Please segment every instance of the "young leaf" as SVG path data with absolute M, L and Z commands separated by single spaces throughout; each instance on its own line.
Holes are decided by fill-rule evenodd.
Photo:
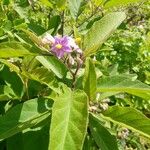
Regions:
M 124 12 L 114 12 L 116 13 L 111 13 L 105 16 L 100 20 L 94 23 L 94 24 L 85 36 L 84 39 L 83 46 L 85 50 L 84 52 L 84 56 L 86 57 L 95 53 L 97 50 L 107 39 L 115 30 L 122 22 L 125 18 L 126 16 Z
M 86 62 L 86 66 L 84 75 L 83 84 L 83 88 L 86 93 L 88 96 L 90 100 L 95 100 L 96 96 L 96 92 L 97 88 L 96 89 L 97 83 L 96 74 L 95 67 L 91 59 L 89 58 L 87 58 Z
M 114 107 L 110 107 L 107 111 L 103 112 L 103 114 L 107 120 L 109 120 L 113 122 L 122 126 L 124 126 L 128 128 L 145 136 L 149 138 L 150 138 L 150 127 L 149 129 L 150 123 L 150 119 L 145 116 L 140 112 L 135 109 L 127 107 L 113 106 Z
M 48 56 L 43 57 L 45 56 L 37 56 L 36 58 L 43 66 L 49 70 L 51 70 L 57 77 L 62 78 L 66 75 L 67 71 L 67 69 L 65 65 L 60 61 L 56 58 L 52 56 L 46 57 Z
M 50 112 L 48 102 L 46 99 L 34 99 L 25 102 L 14 107 L 4 115 L 5 116 L 0 117 L 0 139 L 5 139 L 27 128 L 34 126 L 38 121 L 40 119 L 41 121 L 47 118 L 50 114 Z
M 99 120 L 91 114 L 90 115 L 90 121 L 89 119 L 90 130 L 97 144 L 101 150 L 118 150 L 117 143 L 115 136 L 112 136 L 106 128 L 101 125 Z
M 115 95 L 117 91 L 118 92 L 127 92 L 127 93 L 135 95 L 141 97 L 145 99 L 150 99 L 150 87 L 147 85 L 137 80 L 133 81 L 132 80 L 132 79 L 127 76 L 123 75 L 119 75 L 115 76 L 112 76 L 104 78 L 98 80 L 97 88 L 97 92 L 114 92 Z
M 88 117 L 88 99 L 86 95 L 83 91 L 76 91 L 72 92 L 69 88 L 65 87 L 63 90 L 64 92 L 58 96 L 54 103 L 52 111 L 52 117 L 50 131 L 50 141 L 49 150 L 53 149 L 54 150 L 71 150 L 69 149 L 74 150 L 82 149 L 84 139 L 86 134 Z

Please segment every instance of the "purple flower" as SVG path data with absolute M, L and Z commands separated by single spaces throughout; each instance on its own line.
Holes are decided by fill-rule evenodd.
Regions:
M 71 37 L 67 36 L 59 37 L 57 36 L 53 37 L 49 34 L 48 33 L 43 37 L 42 42 L 44 44 L 49 44 L 51 47 L 52 54 L 53 52 L 59 59 L 63 57 L 66 54 L 68 54 L 72 52 L 73 51 L 75 51 L 79 53 L 82 53 L 82 51 L 76 43 L 74 39 Z
M 59 59 L 63 57 L 65 53 L 69 53 L 72 52 L 72 49 L 70 45 L 69 46 L 69 41 L 67 37 L 68 36 L 63 36 L 65 37 L 54 37 L 55 41 L 52 45 L 51 49 L 52 51 Z

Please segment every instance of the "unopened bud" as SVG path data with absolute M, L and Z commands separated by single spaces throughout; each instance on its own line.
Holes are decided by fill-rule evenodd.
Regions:
M 98 108 L 95 106 L 90 106 L 89 109 L 90 112 L 96 112 Z
M 72 56 L 70 54 L 69 59 L 69 63 L 70 65 L 74 65 L 75 63 L 75 62 Z
M 81 58 L 77 57 L 77 61 L 80 65 L 81 63 L 82 65 L 83 61 Z
M 104 103 L 100 104 L 101 109 L 105 110 L 104 111 L 108 109 L 108 104 L 107 103 Z

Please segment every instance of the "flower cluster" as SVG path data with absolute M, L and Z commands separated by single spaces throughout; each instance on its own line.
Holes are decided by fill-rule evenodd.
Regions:
M 52 37 L 50 34 L 46 34 L 42 40 L 42 43 L 45 44 L 49 44 L 51 48 L 51 52 L 56 55 L 59 59 L 63 57 L 65 54 L 69 54 L 74 51 L 76 51 L 76 52 L 81 54 L 82 52 L 82 51 L 76 43 L 75 41 L 72 37 L 68 36 L 59 37 L 59 36 Z

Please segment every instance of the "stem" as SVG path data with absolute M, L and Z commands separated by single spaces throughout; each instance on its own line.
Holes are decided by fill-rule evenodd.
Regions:
M 64 29 L 65 19 L 65 11 L 63 11 L 61 15 L 62 20 L 61 21 L 60 33 L 63 37 L 64 33 Z
M 28 101 L 30 99 L 29 95 L 28 86 L 28 79 L 25 80 L 25 86 L 26 94 Z
M 76 77 L 79 70 L 81 66 L 81 63 L 77 63 L 77 67 L 74 73 L 71 72 L 73 77 L 72 88 L 73 90 L 75 87 Z

